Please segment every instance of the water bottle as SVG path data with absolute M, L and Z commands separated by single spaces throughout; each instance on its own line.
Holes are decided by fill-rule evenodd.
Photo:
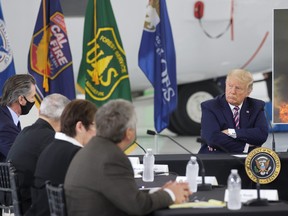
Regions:
M 232 169 L 230 174 L 228 178 L 227 185 L 229 193 L 228 200 L 227 208 L 233 210 L 237 210 L 241 209 L 241 179 L 238 173 L 238 170 L 234 169 Z
M 152 149 L 148 148 L 150 149 L 147 149 L 146 153 L 143 158 L 143 163 L 144 167 L 143 171 L 142 180 L 145 182 L 153 182 L 154 180 L 154 166 L 155 158 L 153 154 Z
M 186 178 L 189 185 L 190 191 L 193 192 L 197 192 L 197 179 L 199 171 L 199 166 L 197 160 L 195 156 L 191 156 L 190 160 L 187 165 L 186 168 Z

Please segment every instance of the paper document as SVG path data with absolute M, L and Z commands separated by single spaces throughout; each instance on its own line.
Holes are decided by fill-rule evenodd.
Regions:
M 215 176 L 205 176 L 205 183 L 208 183 L 212 185 L 213 186 L 218 186 L 218 182 Z M 186 182 L 186 176 L 177 176 L 176 181 L 179 182 L 181 181 Z M 197 178 L 197 184 L 201 184 L 202 182 L 202 178 L 203 177 L 199 176 Z
M 137 165 L 140 164 L 140 160 L 139 157 L 128 157 L 128 158 L 130 161 L 132 165 L 133 167 L 133 165 Z
M 240 158 L 246 158 L 247 156 L 247 154 L 236 154 L 232 156 L 234 156 Z
M 265 198 L 269 201 L 278 201 L 279 199 L 278 195 L 278 191 L 277 190 L 267 189 L 261 189 L 260 192 L 260 198 Z M 241 192 L 241 202 L 244 203 L 248 201 L 249 200 L 258 198 L 257 197 L 257 190 L 255 189 L 242 189 Z M 229 192 L 226 188 L 225 192 L 224 201 L 226 201 L 227 203 L 228 199 Z
M 154 172 L 157 173 L 165 173 L 169 174 L 169 169 L 167 163 L 166 165 L 164 164 L 155 164 L 154 167 Z M 140 175 L 140 178 L 143 171 L 143 167 L 144 168 L 143 164 L 132 164 L 133 169 L 134 171 L 134 175 L 135 177 L 139 177 Z
M 221 208 L 226 206 L 226 203 L 222 201 L 211 199 L 206 202 L 206 201 L 193 202 L 189 202 L 180 204 L 174 204 L 168 207 L 172 209 L 177 208 Z

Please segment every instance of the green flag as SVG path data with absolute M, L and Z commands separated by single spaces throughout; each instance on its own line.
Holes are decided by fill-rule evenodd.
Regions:
M 84 28 L 83 48 L 83 52 L 78 77 L 77 84 L 78 90 L 85 94 L 86 99 L 95 103 L 99 107 L 109 100 L 119 98 L 125 99 L 131 101 L 131 92 L 125 53 L 124 51 L 111 5 L 110 0 L 89 0 L 87 5 Z

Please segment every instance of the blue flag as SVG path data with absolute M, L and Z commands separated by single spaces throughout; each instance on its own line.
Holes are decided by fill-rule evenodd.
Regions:
M 175 109 L 177 105 L 177 94 L 176 63 L 175 51 L 172 33 L 165 0 L 150 0 L 147 10 L 139 53 L 138 60 L 139 66 L 154 87 L 154 120 L 155 128 L 158 133 L 168 127 L 170 115 Z
M 45 96 L 54 93 L 58 93 L 64 95 L 71 100 L 75 98 L 75 86 L 71 54 L 64 17 L 60 3 L 60 0 L 42 0 L 39 11 L 30 47 L 28 59 L 28 70 L 31 75 L 33 75 L 36 80 L 37 87 L 36 92 L 36 103 L 39 105 Z
M 3 14 L 2 11 L 1 2 L 0 5 L 0 97 L 2 94 L 2 89 L 5 82 L 9 77 L 15 75 L 15 70 L 13 56 L 9 41 Z

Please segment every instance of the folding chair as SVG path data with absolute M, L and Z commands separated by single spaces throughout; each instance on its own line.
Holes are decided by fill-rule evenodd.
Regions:
M 52 185 L 50 181 L 47 181 L 46 184 L 46 189 L 48 198 L 50 213 L 51 216 L 67 216 L 66 204 L 65 197 L 64 189 L 62 184 L 58 185 L 59 186 Z
M 1 201 L 0 208 L 4 211 L 1 211 L 7 214 L 15 213 L 13 214 L 16 216 L 22 216 L 23 214 L 22 212 L 20 199 L 17 175 L 16 171 L 11 162 L 2 162 L 0 165 L 0 203 Z

